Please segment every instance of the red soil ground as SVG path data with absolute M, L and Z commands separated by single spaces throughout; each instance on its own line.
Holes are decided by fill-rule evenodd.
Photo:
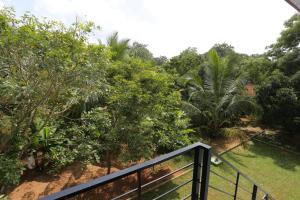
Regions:
M 27 179 L 12 191 L 8 196 L 13 200 L 35 200 L 62 190 L 72 186 L 87 182 L 91 180 L 99 177 L 104 176 L 107 170 L 106 168 L 93 165 L 89 165 L 82 169 L 82 165 L 78 164 L 74 164 L 63 171 L 63 172 L 56 176 L 44 175 L 45 174 L 38 175 L 33 173 L 29 173 L 24 176 L 27 176 L 22 178 Z M 137 187 L 137 178 L 136 173 L 119 181 L 95 189 L 89 192 L 84 194 L 84 196 L 77 196 L 71 199 L 85 199 L 90 200 L 99 198 L 99 194 L 101 193 L 101 200 L 107 200 Z M 142 174 L 142 179 L 143 183 L 146 183 L 172 171 L 169 167 L 159 167 L 159 169 L 156 168 L 155 170 L 149 169 L 144 170 Z M 112 173 L 117 171 L 120 169 L 112 168 L 111 171 Z
M 57 175 L 52 175 L 38 174 L 33 171 L 27 171 L 23 178 L 23 182 L 12 191 L 9 195 L 10 199 L 15 200 L 35 200 L 62 190 L 72 186 L 87 182 L 96 178 L 106 175 L 107 168 L 93 165 L 89 165 L 84 168 L 78 163 L 67 168 Z M 137 182 L 136 175 L 132 175 L 119 181 L 109 184 L 104 187 L 100 187 L 93 190 L 83 196 L 78 196 L 72 199 L 98 199 L 101 192 L 101 199 L 106 200 L 130 190 L 136 188 Z M 241 142 L 241 138 L 234 138 L 228 139 L 222 138 L 218 138 L 209 142 L 212 147 L 218 152 L 224 151 L 237 145 Z M 144 184 L 154 179 L 170 172 L 173 170 L 169 167 L 163 166 L 165 167 L 160 167 L 155 170 L 149 169 L 145 170 L 142 174 L 142 180 Z M 242 129 L 250 136 L 261 131 L 260 127 L 247 127 Z M 118 171 L 121 168 L 112 167 L 111 173 Z M 174 173 L 173 177 L 177 175 Z M 166 181 L 166 179 L 161 181 Z

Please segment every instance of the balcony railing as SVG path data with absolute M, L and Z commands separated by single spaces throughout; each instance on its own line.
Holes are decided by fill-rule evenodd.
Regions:
M 116 172 L 93 180 L 92 181 L 69 188 L 62 191 L 43 198 L 43 200 L 50 200 L 67 199 L 81 195 L 88 195 L 87 192 L 99 187 L 109 184 L 135 174 L 137 179 L 135 188 L 112 198 L 112 200 L 125 199 L 134 197 L 140 200 L 142 199 L 142 193 L 145 192 L 145 189 L 154 184 L 169 177 L 174 174 L 192 167 L 192 178 L 157 196 L 153 199 L 157 200 L 167 196 L 169 194 L 190 183 L 192 184 L 191 190 L 187 196 L 182 199 L 202 200 L 206 200 L 208 196 L 208 188 L 212 189 L 232 197 L 233 200 L 240 199 L 237 194 L 240 188 L 250 194 L 252 200 L 256 200 L 258 189 L 264 193 L 263 199 L 273 199 L 270 195 L 260 188 L 260 187 L 244 174 L 231 164 L 222 158 L 218 156 L 223 162 L 236 172 L 236 178 L 235 182 L 232 181 L 218 173 L 210 169 L 211 157 L 212 151 L 210 146 L 202 143 L 194 144 L 145 162 Z M 143 182 L 142 178 L 142 174 L 144 170 L 165 162 L 180 155 L 193 152 L 193 162 L 190 163 L 180 168 L 149 182 Z M 211 173 L 234 185 L 235 189 L 233 194 L 223 190 L 210 184 L 209 177 Z M 242 176 L 253 185 L 252 192 L 240 185 L 239 180 L 241 176 Z M 79 199 L 85 199 L 85 197 L 79 197 Z M 98 197 L 101 198 L 101 192 Z

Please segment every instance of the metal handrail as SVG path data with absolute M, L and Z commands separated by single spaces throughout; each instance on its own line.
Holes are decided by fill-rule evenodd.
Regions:
M 209 187 L 220 192 L 232 197 L 233 197 L 235 196 L 223 190 L 211 185 L 209 185 Z
M 141 186 L 142 189 L 154 183 L 164 179 L 172 175 L 189 167 L 193 165 L 195 163 L 191 163 L 189 164 L 188 164 L 182 167 L 167 174 L 162 176 L 147 183 L 142 185 Z M 115 197 L 112 199 L 110 200 L 117 200 L 121 198 L 131 194 L 138 191 L 138 188 L 134 188 L 136 189 L 133 189 L 119 196 Z
M 138 194 L 139 199 L 141 195 L 142 186 L 141 179 L 141 173 L 143 170 L 171 159 L 189 151 L 194 150 L 195 152 L 193 166 L 194 164 L 193 174 L 193 178 L 191 182 L 193 183 L 192 188 L 192 199 L 197 199 L 206 200 L 207 198 L 208 185 L 209 179 L 210 161 L 211 147 L 205 144 L 199 142 L 180 149 L 139 164 L 133 166 L 116 172 L 93 180 L 89 182 L 75 186 L 42 198 L 42 200 L 51 200 L 66 199 L 91 190 L 100 186 L 105 185 L 112 182 L 136 173 L 138 177 L 138 188 L 132 190 L 127 193 L 130 193 L 137 190 Z M 200 178 L 204 184 L 200 184 Z
M 182 187 L 193 181 L 193 179 L 191 179 L 179 185 L 164 193 L 153 199 L 153 200 L 157 200 L 171 193 L 172 192 L 173 192 Z
M 230 183 L 234 185 L 237 184 L 227 178 L 223 176 L 212 170 L 210 170 L 212 173 L 221 178 L 224 180 L 225 180 Z
M 261 191 L 267 195 L 269 199 L 275 199 L 258 184 L 251 178 L 244 173 L 242 172 L 236 167 L 231 163 L 226 160 L 221 156 L 217 155 L 219 154 L 213 153 L 214 157 L 215 156 L 230 167 L 237 172 L 238 175 L 239 173 L 239 176 L 243 176 L 246 180 L 252 183 L 253 185 L 258 187 Z M 249 191 L 244 188 L 240 187 L 244 190 L 250 193 Z
M 146 187 L 152 184 L 165 178 L 174 174 L 187 168 L 193 165 L 195 163 L 192 163 L 188 164 L 180 168 L 169 173 L 158 178 L 147 183 L 143 185 L 142 184 L 142 188 Z
M 62 191 L 43 198 L 42 200 L 49 200 L 66 199 L 93 189 L 131 175 L 136 173 L 137 177 L 137 187 L 116 197 L 112 198 L 114 200 L 120 199 L 136 193 L 138 199 L 141 199 L 142 191 L 144 189 L 148 186 L 182 170 L 186 169 L 192 166 L 193 168 L 193 178 L 177 186 L 158 196 L 153 199 L 159 199 L 173 192 L 189 183 L 192 183 L 192 190 L 190 194 L 183 199 L 191 198 L 193 200 L 206 200 L 208 195 L 208 187 L 231 196 L 235 200 L 240 199 L 237 195 L 239 187 L 252 195 L 252 200 L 256 199 L 258 189 L 264 193 L 266 199 L 275 199 L 257 184 L 249 177 L 238 169 L 232 164 L 220 156 L 215 154 L 216 157 L 221 160 L 237 173 L 236 182 L 234 182 L 214 171 L 210 169 L 210 165 L 211 147 L 205 144 L 199 142 L 180 149 L 145 162 L 116 172 L 96 179 L 89 182 L 72 187 Z M 183 154 L 184 152 L 194 151 L 194 162 L 188 164 L 182 167 L 160 177 L 147 183 L 142 184 L 142 175 L 143 170 L 149 168 Z M 235 186 L 235 191 L 233 195 L 227 192 L 209 184 L 209 176 L 210 172 L 229 182 Z M 244 188 L 239 183 L 239 177 L 242 176 L 253 185 L 253 189 L 251 192 Z

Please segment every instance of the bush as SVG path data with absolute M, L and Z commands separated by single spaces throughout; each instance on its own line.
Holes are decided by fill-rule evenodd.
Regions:
M 13 186 L 18 184 L 20 180 L 20 178 L 25 168 L 23 167 L 22 163 L 18 159 L 10 158 L 9 158 L 4 155 L 0 155 L 0 188 L 5 187 Z
M 57 147 L 50 148 L 50 152 L 46 155 L 47 160 L 51 161 L 52 166 L 49 172 L 57 172 L 63 168 L 64 167 L 74 162 L 75 159 L 74 150 L 69 149 L 63 146 L 55 146 Z
M 293 87 L 297 93 L 299 99 L 300 95 L 300 71 L 298 71 L 298 72 L 294 74 L 291 78 L 291 82 L 293 86 Z
M 221 129 L 221 133 L 224 137 L 229 138 L 241 138 L 245 137 L 245 133 L 242 130 L 235 127 L 231 127 L 233 128 L 223 128 Z
M 287 77 L 279 73 L 277 74 L 273 74 L 259 89 L 257 95 L 257 99 L 258 103 L 262 106 L 264 112 L 263 117 L 263 121 L 268 124 L 273 125 L 277 124 L 281 126 L 290 132 L 294 130 L 298 123 L 294 123 L 296 118 L 297 118 L 299 105 L 299 101 L 295 91 L 288 77 Z

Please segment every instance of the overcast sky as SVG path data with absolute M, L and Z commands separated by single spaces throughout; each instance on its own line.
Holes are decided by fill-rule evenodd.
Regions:
M 147 44 L 149 49 L 153 52 L 155 56 L 164 55 L 169 57 L 177 55 L 183 50 L 189 47 L 197 47 L 199 53 L 206 52 L 213 44 L 226 42 L 234 46 L 236 51 L 249 54 L 260 53 L 264 52 L 266 46 L 275 42 L 283 28 L 283 23 L 297 11 L 283 0 L 0 0 L 2 3 L 0 5 L 13 6 L 18 15 L 22 15 L 25 11 L 29 11 L 35 15 L 60 20 L 67 24 L 74 22 L 77 15 L 83 20 L 92 20 L 103 29 L 98 36 L 103 42 L 107 36 L 114 31 L 118 31 L 121 37 Z

